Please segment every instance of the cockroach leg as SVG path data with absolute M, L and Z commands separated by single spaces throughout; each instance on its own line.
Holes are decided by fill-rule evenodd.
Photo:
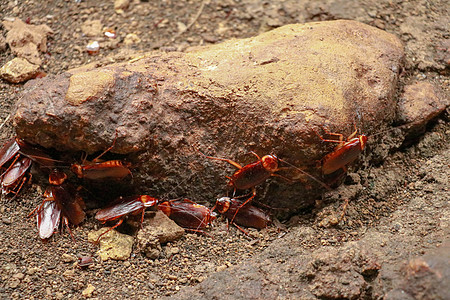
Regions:
M 112 149 L 115 145 L 117 137 L 117 129 L 115 132 L 115 136 L 113 141 L 110 147 L 109 147 L 100 154 L 100 155 L 93 159 L 93 162 L 97 162 L 102 156 Z
M 249 233 L 241 227 L 234 222 L 232 222 L 232 226 L 233 225 L 239 230 L 246 236 L 249 236 Z
M 209 159 L 215 160 L 228 162 L 228 163 L 232 165 L 238 169 L 242 169 L 242 166 L 236 162 L 232 160 L 223 158 L 216 157 L 210 156 L 208 156 L 199 151 L 203 156 Z
M 67 217 L 63 217 L 63 221 L 71 237 L 73 242 L 76 243 L 74 236 L 71 230 L 69 225 L 69 221 Z
M 119 219 L 119 220 L 115 225 L 111 227 L 107 230 L 101 234 L 100 234 L 95 243 L 96 244 L 98 244 L 102 236 L 114 229 L 121 225 L 123 223 L 123 219 Z M 141 225 L 142 227 L 142 224 Z
M 252 193 L 250 197 L 243 202 L 238 208 L 234 214 L 231 220 L 232 225 L 233 224 L 237 214 L 242 207 L 243 207 L 251 201 L 256 195 L 256 189 L 254 186 L 252 189 Z

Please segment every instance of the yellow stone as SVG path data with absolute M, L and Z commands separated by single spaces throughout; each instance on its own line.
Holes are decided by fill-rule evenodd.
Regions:
M 103 262 L 109 259 L 118 260 L 125 260 L 129 258 L 131 254 L 134 241 L 133 237 L 128 235 L 119 233 L 115 230 L 112 230 L 102 236 L 100 240 L 100 249 L 97 253 Z M 108 227 L 104 227 L 99 230 L 88 234 L 88 241 L 94 243 L 98 240 L 99 235 L 103 233 L 109 229 Z
M 82 295 L 86 298 L 88 298 L 92 297 L 93 293 L 95 289 L 95 288 L 92 284 L 88 284 L 86 288 L 82 291 Z
M 68 90 L 65 97 L 66 101 L 73 105 L 79 105 L 84 102 L 90 100 L 94 99 L 103 91 L 108 87 L 112 85 L 114 81 L 114 77 L 112 73 L 107 70 L 95 70 L 87 72 L 79 73 L 75 74 L 70 77 L 70 82 Z

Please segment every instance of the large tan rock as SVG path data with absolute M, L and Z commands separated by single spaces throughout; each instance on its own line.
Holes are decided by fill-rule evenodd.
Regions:
M 90 153 L 107 148 L 112 142 L 117 130 L 117 141 L 113 152 L 126 154 L 135 153 L 128 158 L 141 167 L 133 175 L 142 190 L 177 197 L 184 195 L 196 201 L 212 200 L 225 193 L 225 175 L 230 175 L 235 170 L 217 161 L 210 161 L 201 156 L 196 148 L 211 155 L 230 158 L 246 165 L 255 159 L 247 153 L 252 150 L 261 155 L 272 153 L 320 177 L 316 164 L 335 145 L 323 144 L 315 132 L 323 132 L 323 128 L 349 135 L 356 126 L 369 135 L 386 127 L 394 120 L 396 113 L 396 101 L 394 96 L 404 53 L 399 38 L 376 28 L 353 21 L 332 21 L 298 25 L 288 25 L 249 39 L 233 40 L 221 44 L 195 48 L 186 53 L 166 53 L 154 52 L 126 63 L 116 64 L 96 69 L 85 67 L 28 84 L 22 99 L 18 102 L 15 120 L 17 135 L 31 142 L 61 150 L 82 150 Z M 258 193 L 257 200 L 269 202 L 272 207 L 299 208 L 310 204 L 322 190 L 311 188 L 316 184 L 312 181 L 289 185 L 275 178 Z
M 23 58 L 36 65 L 40 65 L 42 61 L 39 52 L 45 53 L 47 50 L 47 36 L 53 34 L 52 29 L 46 25 L 30 25 L 25 23 L 19 19 L 15 19 L 14 21 L 3 21 L 3 25 L 8 31 L 6 38 L 6 40 L 12 51 L 12 53 L 18 57 Z

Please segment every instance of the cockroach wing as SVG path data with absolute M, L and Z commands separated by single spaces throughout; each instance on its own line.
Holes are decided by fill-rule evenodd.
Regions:
M 271 173 L 265 169 L 260 161 L 258 161 L 247 165 L 238 170 L 232 175 L 230 183 L 233 186 L 237 189 L 242 190 L 248 189 L 256 186 L 262 183 L 271 177 Z
M 99 210 L 96 215 L 95 218 L 101 222 L 111 221 L 119 218 L 128 214 L 136 213 L 144 209 L 144 205 L 142 201 L 140 201 L 140 197 L 128 197 L 119 201 L 115 201 L 114 204 L 106 208 Z
M 131 174 L 131 171 L 126 167 L 122 161 L 116 160 L 109 161 L 105 161 L 105 162 L 82 166 L 82 177 L 88 179 L 95 180 L 111 178 L 112 179 L 120 180 L 127 176 Z
M 245 206 L 240 209 L 236 215 L 234 221 L 236 224 L 241 225 L 246 227 L 250 227 L 258 229 L 262 229 L 267 227 L 271 222 L 270 216 L 260 209 L 254 206 Z
M 77 196 L 77 192 L 75 188 L 68 184 L 63 184 L 58 186 L 52 186 L 51 188 L 53 196 L 57 205 L 61 210 L 63 215 L 74 225 L 78 225 L 83 221 L 85 217 L 85 213 L 79 203 Z
M 170 212 L 169 218 L 176 222 L 180 226 L 185 228 L 196 229 L 201 229 L 206 227 L 213 219 L 211 215 L 211 211 L 206 207 L 202 205 L 197 204 L 187 199 L 182 200 L 170 201 L 170 210 L 167 210 L 164 205 L 160 205 L 160 209 L 165 213 Z
M 45 239 L 50 238 L 54 231 L 58 228 L 61 217 L 61 211 L 57 206 L 55 201 L 45 201 L 42 208 L 37 215 L 37 226 L 39 231 L 39 235 L 41 239 Z
M 20 148 L 15 139 L 16 138 L 11 138 L 0 150 L 0 167 L 1 167 L 13 157 L 17 154 Z
M 13 185 L 16 181 L 22 177 L 29 168 L 31 166 L 31 162 L 32 162 L 29 158 L 25 157 L 23 157 L 23 158 L 15 162 L 3 176 L 2 179 L 2 186 L 4 186 L 8 187 Z
M 241 207 L 244 202 L 239 200 L 234 199 L 230 199 L 230 205 L 227 210 L 222 213 L 229 219 L 234 218 L 233 222 L 239 225 L 246 227 L 252 227 L 258 229 L 262 229 L 266 227 L 271 223 L 271 217 L 262 210 L 254 206 L 248 204 L 242 207 Z

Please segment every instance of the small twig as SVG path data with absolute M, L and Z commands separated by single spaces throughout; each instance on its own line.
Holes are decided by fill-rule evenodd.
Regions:
M 206 4 L 208 4 L 210 0 L 203 0 L 199 9 L 196 15 L 186 27 L 185 29 L 180 31 L 174 36 L 172 38 L 170 41 L 172 43 L 179 37 L 184 33 L 188 31 L 194 24 L 198 19 L 202 13 L 203 10 Z
M 11 114 L 8 115 L 8 116 L 0 126 L 0 129 L 9 121 Z

